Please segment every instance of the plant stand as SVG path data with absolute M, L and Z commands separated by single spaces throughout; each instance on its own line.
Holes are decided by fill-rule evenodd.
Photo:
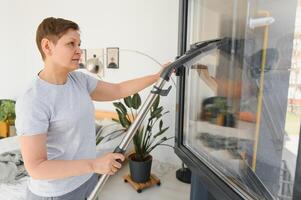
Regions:
M 150 180 L 144 183 L 137 183 L 132 180 L 130 175 L 128 173 L 128 175 L 123 176 L 124 182 L 128 182 L 138 193 L 141 193 L 143 189 L 156 185 L 159 186 L 161 185 L 160 179 L 153 174 L 151 174 L 150 179 Z

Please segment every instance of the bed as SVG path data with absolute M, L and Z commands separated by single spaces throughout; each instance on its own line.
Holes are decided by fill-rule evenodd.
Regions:
M 95 116 L 96 134 L 103 136 L 103 140 L 97 145 L 97 154 L 100 155 L 108 152 L 112 152 L 115 147 L 119 144 L 122 138 L 122 133 L 115 130 L 121 130 L 121 126 L 110 119 L 117 118 L 117 114 L 115 112 L 105 111 L 99 111 L 99 110 L 95 112 Z M 15 182 L 17 183 L 9 184 L 0 183 L 0 200 L 25 200 L 26 190 L 26 186 L 28 177 L 24 177 Z M 0 140 L 0 154 L 13 151 L 19 150 L 19 145 L 17 136 L 13 136 Z M 116 134 L 109 134 L 113 132 Z

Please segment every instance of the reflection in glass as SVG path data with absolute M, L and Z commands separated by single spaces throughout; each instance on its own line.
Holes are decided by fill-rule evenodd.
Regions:
M 298 79 L 298 73 L 294 79 L 290 76 L 291 69 L 298 69 L 296 58 L 296 43 L 294 37 L 295 25 L 296 2 L 287 3 L 283 1 L 275 2 L 220 0 L 196 0 L 190 1 L 188 31 L 188 44 L 211 39 L 228 38 L 230 42 L 218 51 L 204 57 L 187 68 L 185 72 L 184 127 L 183 134 L 185 146 L 227 183 L 243 196 L 247 196 L 257 199 L 291 199 L 292 193 L 299 137 L 300 117 L 301 110 L 298 106 L 296 91 L 292 85 L 292 80 Z M 288 143 L 292 143 L 295 148 L 289 147 Z M 282 10 L 287 11 L 284 18 Z M 293 124 L 293 128 L 287 124 Z

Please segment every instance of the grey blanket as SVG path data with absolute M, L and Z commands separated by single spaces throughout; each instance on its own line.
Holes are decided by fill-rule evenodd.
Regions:
M 1 154 L 0 155 L 0 183 L 14 183 L 21 178 L 28 175 L 25 169 L 22 157 L 20 151 L 10 151 L 12 152 L 8 152 Z

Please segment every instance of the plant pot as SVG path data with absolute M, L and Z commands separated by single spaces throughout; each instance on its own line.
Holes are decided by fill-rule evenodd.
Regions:
M 216 125 L 223 126 L 224 124 L 224 115 L 222 114 L 218 114 L 216 120 Z
M 235 127 L 235 117 L 232 113 L 228 113 L 225 115 L 224 126 L 229 127 Z
M 8 137 L 9 135 L 9 124 L 5 122 L 1 121 L 0 122 L 0 136 L 3 137 Z
M 132 180 L 137 183 L 144 183 L 150 180 L 150 176 L 152 161 L 152 157 L 150 154 L 145 161 L 137 161 L 133 158 L 135 158 L 135 154 L 131 154 L 129 157 L 129 161 L 130 173 Z
M 9 135 L 10 137 L 15 136 L 16 136 L 16 129 L 14 125 L 10 125 L 12 126 L 9 126 Z

